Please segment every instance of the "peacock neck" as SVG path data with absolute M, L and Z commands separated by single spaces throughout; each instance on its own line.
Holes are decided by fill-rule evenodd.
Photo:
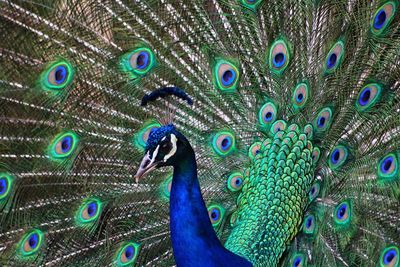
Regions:
M 197 166 L 194 151 L 190 148 L 185 155 L 174 168 L 170 199 L 170 226 L 172 243 L 175 260 L 178 266 L 251 266 L 247 261 L 227 250 L 222 246 L 216 235 L 209 218 L 207 209 L 202 196 L 197 175 Z M 239 265 L 230 265 L 232 264 L 241 264 Z

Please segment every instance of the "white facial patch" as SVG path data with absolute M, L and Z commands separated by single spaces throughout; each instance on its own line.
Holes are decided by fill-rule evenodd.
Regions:
M 177 150 L 177 139 L 175 135 L 173 134 L 171 134 L 171 140 L 170 140 L 172 144 L 172 148 L 168 154 L 164 157 L 163 161 L 165 162 L 175 154 Z
M 159 144 L 154 151 L 152 155 L 152 163 L 153 163 L 158 153 L 159 148 Z

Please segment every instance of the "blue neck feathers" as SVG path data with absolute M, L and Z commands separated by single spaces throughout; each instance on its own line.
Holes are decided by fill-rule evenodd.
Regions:
M 195 156 L 191 146 L 185 156 L 175 165 L 170 198 L 170 226 L 172 243 L 175 261 L 179 267 L 192 267 L 199 266 L 203 267 L 222 266 L 252 266 L 249 262 L 224 248 L 218 239 L 209 218 L 207 209 L 201 194 L 199 183 L 197 177 L 197 168 Z

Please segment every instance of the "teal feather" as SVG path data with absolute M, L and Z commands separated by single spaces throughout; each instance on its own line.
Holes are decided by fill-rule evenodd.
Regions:
M 400 17 L 398 0 L 287 0 L 143 1 L 46 0 L 30 1 L 13 0 L 0 2 L 0 266 L 174 266 L 176 262 L 171 239 L 169 210 L 172 182 L 172 171 L 165 168 L 156 169 L 136 184 L 133 175 L 147 150 L 146 143 L 152 130 L 172 122 L 178 131 L 188 139 L 195 153 L 199 183 L 212 228 L 225 248 L 258 266 L 400 266 L 400 87 Z M 154 90 L 169 86 L 181 88 L 193 99 L 193 106 L 171 97 L 141 106 L 142 97 Z

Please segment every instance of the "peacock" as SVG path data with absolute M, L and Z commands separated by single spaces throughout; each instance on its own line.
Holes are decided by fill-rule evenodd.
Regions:
M 0 266 L 177 266 L 181 267 L 254 266 L 377 266 L 400 267 L 400 4 L 398 0 L 82 0 L 0 0 Z

